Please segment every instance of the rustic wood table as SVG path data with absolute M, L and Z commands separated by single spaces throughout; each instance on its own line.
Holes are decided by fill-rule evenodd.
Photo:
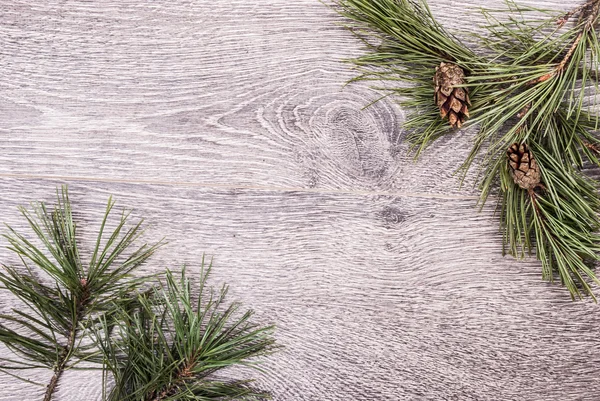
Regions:
M 119 205 L 148 220 L 148 241 L 166 237 L 169 242 L 144 268 L 156 272 L 185 264 L 195 272 L 203 253 L 214 256 L 213 283 L 231 283 L 230 297 L 256 310 L 259 320 L 278 324 L 277 339 L 287 348 L 267 361 L 265 374 L 256 373 L 259 385 L 273 392 L 275 400 L 295 401 L 402 400 L 600 400 L 600 315 L 591 301 L 571 303 L 567 290 L 541 281 L 541 266 L 534 260 L 518 261 L 502 255 L 502 240 L 492 201 L 480 212 L 476 207 L 477 192 L 469 183 L 461 189 L 454 173 L 469 150 L 474 131 L 462 131 L 437 141 L 416 163 L 408 153 L 401 124 L 405 116 L 391 98 L 362 109 L 379 95 L 363 84 L 343 85 L 355 74 L 340 60 L 364 53 L 360 42 L 341 26 L 344 20 L 318 0 L 178 0 L 146 2 L 137 0 L 0 0 L 0 218 L 18 230 L 27 228 L 16 207 L 37 200 L 53 201 L 57 185 L 68 183 L 86 247 L 97 228 L 108 196 L 113 193 Z M 69 371 L 62 378 L 56 401 L 101 400 L 99 372 Z M 444 25 L 474 29 L 481 20 L 471 8 L 481 1 L 430 0 L 431 9 Z M 41 400 L 43 390 L 0 373 L 0 400 Z M 576 0 L 520 0 L 525 4 L 568 10 L 580 2 Z M 0 292 L 0 309 L 7 312 L 15 300 L 8 292 Z M 2 263 L 16 263 L 15 257 L 3 247 L 0 254 Z M 50 371 L 32 373 L 38 382 L 47 383 Z M 500 0 L 486 1 L 485 6 L 501 6 Z

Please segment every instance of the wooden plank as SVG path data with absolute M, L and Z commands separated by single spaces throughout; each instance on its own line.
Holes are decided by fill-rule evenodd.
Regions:
M 407 155 L 401 123 L 405 115 L 390 98 L 361 111 L 376 95 L 364 83 L 341 87 L 354 74 L 339 60 L 362 54 L 361 45 L 338 24 L 343 20 L 319 1 L 157 1 L 147 4 L 129 0 L 38 2 L 0 0 L 0 189 L 0 217 L 18 229 L 25 228 L 14 207 L 38 199 L 52 200 L 55 185 L 69 181 L 87 243 L 109 194 L 150 222 L 149 240 L 167 236 L 171 243 L 146 267 L 154 271 L 187 263 L 194 269 L 203 251 L 215 256 L 214 282 L 229 281 L 233 297 L 256 309 L 260 319 L 279 323 L 278 340 L 288 348 L 268 361 L 258 383 L 274 392 L 276 400 L 595 400 L 600 390 L 600 348 L 595 304 L 570 302 L 565 289 L 540 282 L 540 264 L 500 257 L 501 243 L 491 205 L 477 214 L 471 188 L 460 189 L 453 173 L 468 151 L 473 132 L 461 132 L 437 142 L 417 164 Z M 448 27 L 473 30 L 482 19 L 466 11 L 481 2 L 429 0 L 434 13 Z M 56 400 L 100 400 L 99 378 L 92 373 L 68 372 Z M 38 389 L 0 374 L 0 400 L 40 400 Z M 531 0 L 518 3 L 567 10 L 580 2 Z M 0 310 L 8 310 L 15 301 L 1 293 Z M 0 262 L 16 262 L 6 250 L 0 250 Z M 32 372 L 33 378 L 46 383 L 48 373 Z M 502 3 L 495 0 L 484 3 L 492 8 Z
M 517 263 L 513 259 L 500 257 L 500 238 L 490 209 L 478 214 L 471 201 L 337 195 L 291 192 L 207 190 L 165 186 L 78 182 L 70 185 L 85 244 L 89 247 L 109 193 L 114 193 L 120 207 L 135 208 L 134 216 L 145 216 L 150 226 L 147 237 L 151 241 L 166 235 L 170 242 L 145 269 L 155 271 L 187 263 L 191 272 L 196 270 L 203 251 L 215 256 L 214 284 L 226 280 L 231 284 L 231 297 L 255 309 L 260 320 L 278 322 L 277 338 L 287 349 L 268 360 L 266 376 L 260 376 L 259 384 L 274 391 L 277 400 L 518 399 L 566 400 L 589 399 L 600 390 L 600 383 L 596 379 L 600 357 L 600 340 L 595 333 L 598 322 L 596 305 L 570 302 L 564 289 L 541 282 L 537 262 Z M 57 182 L 13 180 L 1 180 L 0 214 L 10 225 L 23 230 L 25 226 L 14 207 L 38 199 L 51 199 Z M 0 398 L 8 400 L 32 399 L 31 387 L 1 376 Z M 74 372 L 69 380 L 65 378 L 58 400 L 79 400 L 79 390 L 91 395 L 92 380 L 77 380 Z M 14 260 L 6 250 L 0 251 L 0 260 Z M 6 294 L 0 300 L 3 309 L 12 304 Z
M 262 2 L 164 2 L 147 8 L 119 0 L 95 4 L 73 1 L 58 5 L 48 1 L 32 7 L 28 1 L 6 2 L 0 31 L 6 56 L 0 62 L 4 78 L 0 83 L 0 133 L 5 134 L 0 157 L 0 174 L 97 177 L 107 179 L 200 182 L 209 185 L 258 186 L 458 194 L 458 181 L 452 175 L 468 151 L 468 134 L 462 133 L 438 142 L 417 165 L 413 163 L 399 126 L 405 116 L 389 99 L 364 110 L 360 109 L 379 96 L 362 83 L 342 88 L 354 74 L 342 60 L 362 54 L 362 44 L 341 26 L 342 20 L 334 11 L 314 0 Z M 431 2 L 436 12 L 444 10 L 444 2 Z M 459 1 L 452 9 L 460 10 L 466 4 Z
M 399 128 L 405 114 L 389 99 L 364 110 L 360 109 L 379 96 L 360 83 L 341 89 L 354 74 L 341 60 L 363 53 L 362 45 L 341 26 L 342 19 L 332 10 L 314 0 L 262 2 L 233 1 L 223 2 L 155 2 L 152 7 L 119 0 L 92 4 L 76 1 L 60 3 L 46 2 L 33 6 L 27 1 L 5 2 L 0 29 L 5 57 L 0 60 L 0 112 L 0 133 L 3 137 L 0 176 L 62 176 L 161 182 L 193 182 L 213 186 L 308 188 L 449 194 L 467 194 L 453 175 L 468 151 L 471 134 L 465 131 L 436 143 L 417 165 L 412 162 L 403 139 L 405 133 Z M 432 11 L 450 26 L 452 15 L 466 15 L 476 2 L 431 1 Z M 470 28 L 482 20 L 471 11 Z M 564 2 L 554 1 L 547 6 L 565 6 Z

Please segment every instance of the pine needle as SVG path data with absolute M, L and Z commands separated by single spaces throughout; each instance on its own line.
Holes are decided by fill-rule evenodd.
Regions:
M 115 229 L 109 233 L 104 232 L 114 204 L 110 198 L 91 260 L 88 264 L 80 258 L 80 240 L 67 190 L 64 186 L 57 194 L 57 205 L 51 210 L 42 202 L 33 204 L 31 209 L 20 208 L 21 213 L 32 231 L 31 235 L 26 235 L 10 227 L 4 236 L 8 242 L 8 249 L 15 253 L 23 263 L 23 267 L 2 266 L 3 270 L 0 274 L 0 283 L 28 308 L 12 309 L 13 314 L 0 316 L 0 339 L 19 359 L 9 360 L 10 365 L 1 366 L 3 370 L 25 369 L 44 367 L 53 371 L 53 375 L 45 390 L 44 401 L 51 400 L 63 372 L 81 361 L 100 362 L 99 353 L 83 341 L 98 316 L 108 313 L 117 305 L 127 304 L 145 278 L 133 278 L 131 274 L 154 253 L 161 243 L 132 248 L 142 232 L 142 221 L 129 227 L 127 214 L 122 215 Z M 42 278 L 45 274 L 49 279 Z
M 416 112 L 404 123 L 417 156 L 435 139 L 451 131 L 441 119 L 435 105 L 432 81 L 435 66 L 443 61 L 453 63 L 464 69 L 473 101 L 469 123 L 478 127 L 472 150 L 460 169 L 463 178 L 476 160 L 482 164 L 479 182 L 482 206 L 490 195 L 498 195 L 506 252 L 519 257 L 533 251 L 541 262 L 543 279 L 551 281 L 558 277 L 574 299 L 588 294 L 595 300 L 591 283 L 600 283 L 592 268 L 599 258 L 600 201 L 597 193 L 598 181 L 585 175 L 583 168 L 590 164 L 599 166 L 600 143 L 592 133 L 598 129 L 600 118 L 597 109 L 600 46 L 597 29 L 600 12 L 600 0 L 589 0 L 566 14 L 520 6 L 509 0 L 503 10 L 481 10 L 486 19 L 485 34 L 475 35 L 479 46 L 473 51 L 437 23 L 424 0 L 339 0 L 339 12 L 351 21 L 350 27 L 368 46 L 369 53 L 352 61 L 362 73 L 356 79 L 374 79 L 386 83 L 380 87 L 396 95 L 401 105 Z M 528 144 L 537 159 L 542 181 L 537 191 L 523 189 L 516 185 L 509 173 L 506 151 L 513 143 Z
M 200 279 L 198 300 L 194 301 L 192 295 L 192 286 L 184 270 L 178 280 L 171 271 L 167 271 L 166 282 L 152 294 L 140 296 L 136 305 L 131 308 L 119 307 L 114 324 L 107 320 L 103 320 L 100 329 L 96 331 L 97 342 L 103 354 L 107 371 L 112 374 L 115 384 L 106 399 L 117 401 L 201 400 L 256 400 L 268 398 L 268 393 L 254 389 L 249 380 L 235 380 L 225 381 L 215 378 L 215 374 L 226 368 L 236 365 L 255 366 L 256 358 L 272 353 L 277 349 L 272 334 L 275 326 L 263 326 L 251 322 L 253 311 L 239 312 L 240 304 L 225 305 L 226 285 L 217 293 L 205 286 L 210 266 L 205 271 L 203 262 Z
M 374 89 L 393 94 L 399 99 L 399 104 L 412 112 L 402 126 L 409 132 L 408 139 L 416 157 L 434 140 L 453 131 L 450 126 L 440 116 L 440 111 L 433 102 L 434 96 L 433 75 L 437 66 L 444 62 L 450 62 L 459 66 L 469 75 L 477 71 L 482 60 L 471 51 L 457 38 L 448 32 L 434 19 L 426 2 L 422 0 L 345 0 L 337 2 L 339 12 L 353 22 L 346 27 L 365 43 L 369 52 L 361 57 L 351 60 L 360 74 L 353 80 L 364 80 L 376 82 L 388 82 L 388 86 L 378 86 L 374 85 Z M 477 92 L 472 92 L 472 99 L 477 100 Z

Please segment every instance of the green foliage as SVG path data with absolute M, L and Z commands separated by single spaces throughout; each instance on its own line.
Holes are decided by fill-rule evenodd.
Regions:
M 413 133 L 412 140 L 419 153 L 431 140 L 449 132 L 436 113 L 431 82 L 435 65 L 441 60 L 453 62 L 467 71 L 467 85 L 473 93 L 472 119 L 466 123 L 478 128 L 471 153 L 460 168 L 464 175 L 476 160 L 481 163 L 480 187 L 482 204 L 498 191 L 506 251 L 516 256 L 523 256 L 534 249 L 542 264 L 543 279 L 551 281 L 557 276 L 575 298 L 593 294 L 590 282 L 600 283 L 591 267 L 599 258 L 600 201 L 596 180 L 586 176 L 584 167 L 591 165 L 599 166 L 598 152 L 600 145 L 592 133 L 598 129 L 597 98 L 600 45 L 596 31 L 600 12 L 600 0 L 590 0 L 567 14 L 518 6 L 514 1 L 507 1 L 505 10 L 481 10 L 486 19 L 485 34 L 475 35 L 478 48 L 472 52 L 436 23 L 423 0 L 339 0 L 340 13 L 353 20 L 351 30 L 366 29 L 362 34 L 375 40 L 377 44 L 369 44 L 370 53 L 353 61 L 365 71 L 356 79 L 373 79 L 387 82 L 388 90 L 401 95 L 400 104 L 418 109 L 419 114 L 406 122 L 405 128 Z M 527 143 L 537 161 L 542 177 L 542 185 L 534 191 L 522 189 L 514 183 L 508 168 L 506 150 L 514 143 Z
M 597 129 L 598 117 L 585 112 L 594 110 L 598 81 L 594 78 L 597 71 L 600 48 L 594 28 L 598 15 L 580 16 L 579 21 L 570 29 L 562 31 L 556 21 L 565 21 L 565 17 L 555 15 L 540 21 L 527 18 L 527 13 L 540 10 L 521 9 L 512 2 L 508 2 L 510 11 L 520 17 L 511 17 L 507 23 L 492 17 L 492 13 L 484 11 L 488 22 L 486 26 L 488 36 L 479 35 L 480 42 L 486 47 L 491 60 L 481 74 L 469 77 L 469 84 L 478 87 L 480 96 L 483 101 L 480 106 L 474 109 L 472 124 L 480 123 L 480 129 L 471 155 L 464 166 L 468 167 L 483 145 L 489 143 L 487 151 L 488 163 L 493 167 L 487 171 L 489 176 L 497 176 L 497 165 L 492 165 L 511 143 L 518 142 L 539 141 L 550 136 L 556 136 L 552 141 L 559 141 L 561 134 L 571 138 L 575 132 L 588 141 L 596 141 L 587 131 Z M 565 150 L 573 155 L 581 152 L 581 140 L 562 142 L 568 146 Z M 593 103 L 586 104 L 585 99 L 591 99 Z
M 106 226 L 115 202 L 109 200 L 90 261 L 85 262 L 80 258 L 79 238 L 66 186 L 57 195 L 57 205 L 52 211 L 42 202 L 34 204 L 32 211 L 20 207 L 21 212 L 33 232 L 33 239 L 9 227 L 5 237 L 9 244 L 8 249 L 17 254 L 23 264 L 19 269 L 4 265 L 0 277 L 3 288 L 9 291 L 26 305 L 27 309 L 13 309 L 11 315 L 0 315 L 0 339 L 18 358 L 0 358 L 2 370 L 42 367 L 54 370 L 54 376 L 47 387 L 45 399 L 49 400 L 63 371 L 72 368 L 81 361 L 100 361 L 98 354 L 84 339 L 88 330 L 99 315 L 110 311 L 117 305 L 129 302 L 130 294 L 135 291 L 143 280 L 131 278 L 131 273 L 151 256 L 160 244 L 146 245 L 132 249 L 134 243 L 142 232 L 142 221 L 127 227 L 128 214 L 123 213 L 112 232 L 106 232 Z
M 410 140 L 417 155 L 433 140 L 452 131 L 451 127 L 440 116 L 439 110 L 432 100 L 434 96 L 433 76 L 435 69 L 442 62 L 451 62 L 461 66 L 469 75 L 478 70 L 482 61 L 457 38 L 446 31 L 433 17 L 425 0 L 344 0 L 338 2 L 340 13 L 355 22 L 347 27 L 365 42 L 370 52 L 352 61 L 361 73 L 355 80 L 387 81 L 391 85 L 375 88 L 397 96 L 402 106 L 412 111 L 404 126 L 410 133 Z M 477 101 L 477 94 L 473 92 L 472 99 Z
M 594 181 L 577 171 L 565 171 L 563 166 L 555 164 L 559 156 L 549 154 L 544 146 L 529 142 L 540 168 L 544 172 L 543 181 L 547 189 L 531 194 L 519 188 L 513 181 L 504 163 L 501 168 L 501 185 L 502 223 L 508 252 L 515 256 L 523 255 L 525 250 L 531 250 L 532 246 L 531 237 L 535 238 L 535 249 L 537 258 L 542 262 L 543 278 L 552 282 L 556 274 L 575 298 L 588 294 L 595 298 L 587 279 L 599 284 L 600 282 L 589 266 L 589 262 L 600 261 L 600 237 L 597 233 L 600 226 L 597 213 L 600 209 L 600 198 Z
M 103 364 L 104 390 L 110 400 L 252 400 L 268 398 L 268 394 L 253 389 L 250 381 L 220 380 L 214 374 L 233 365 L 254 366 L 256 358 L 277 350 L 272 334 L 274 326 L 263 326 L 250 322 L 253 312 L 238 313 L 240 304 L 225 305 L 226 285 L 217 293 L 205 287 L 210 266 L 201 272 L 198 298 L 194 301 L 191 284 L 183 272 L 179 282 L 169 270 L 161 287 L 150 287 L 153 276 L 134 278 L 132 273 L 150 257 L 161 244 L 134 246 L 142 233 L 142 221 L 128 225 L 129 214 L 123 212 L 117 222 L 109 219 L 115 202 L 109 200 L 89 261 L 84 262 L 80 255 L 80 240 L 67 190 L 65 186 L 57 194 L 57 205 L 51 210 L 43 203 L 35 203 L 32 210 L 20 209 L 33 233 L 31 238 L 8 227 L 8 249 L 16 253 L 24 265 L 19 268 L 4 265 L 0 277 L 2 285 L 26 305 L 27 309 L 14 309 L 10 315 L 0 315 L 0 340 L 15 354 L 15 358 L 0 358 L 0 371 L 29 383 L 41 385 L 22 378 L 11 371 L 22 369 L 43 368 L 52 369 L 54 373 L 45 391 L 44 401 L 50 401 L 63 372 L 69 369 L 78 369 L 82 361 Z M 88 364 L 85 369 L 95 368 Z
M 487 168 L 482 183 L 482 200 L 486 198 L 501 175 L 503 221 L 506 242 L 511 254 L 518 255 L 517 247 L 522 244 L 531 249 L 531 237 L 535 238 L 536 256 L 542 261 L 543 278 L 552 281 L 556 273 L 574 298 L 587 294 L 595 299 L 589 281 L 600 283 L 590 266 L 595 261 L 599 261 L 600 241 L 598 234 L 600 205 L 596 182 L 582 174 L 581 169 L 587 164 L 598 164 L 598 158 L 593 149 L 599 141 L 590 133 L 598 128 L 598 116 L 591 114 L 595 109 L 594 102 L 586 104 L 585 99 L 596 100 L 597 81 L 591 77 L 597 73 L 597 62 L 600 51 L 594 27 L 597 22 L 599 1 L 595 1 L 573 13 L 536 20 L 527 17 L 528 10 L 522 9 L 510 2 L 510 10 L 519 16 L 503 23 L 487 14 L 489 39 L 483 40 L 494 60 L 488 74 L 471 78 L 470 82 L 482 86 L 481 95 L 487 104 L 476 111 L 472 123 L 481 123 L 474 149 L 465 167 L 472 161 L 482 144 L 489 143 L 484 164 Z M 541 170 L 545 189 L 538 194 L 529 194 L 515 185 L 507 174 L 505 153 L 506 147 L 515 142 L 529 144 Z M 574 14 L 579 18 L 570 29 L 560 29 Z
M 193 301 L 191 284 L 184 271 L 178 281 L 168 270 L 165 283 L 152 294 L 140 295 L 136 307 L 119 307 L 114 330 L 109 319 L 102 320 L 101 328 L 96 333 L 97 341 L 104 356 L 106 369 L 113 375 L 115 385 L 108 395 L 109 400 L 129 401 L 170 400 L 200 400 L 265 399 L 268 394 L 254 390 L 248 381 L 224 381 L 214 378 L 214 374 L 225 368 L 237 365 L 254 365 L 254 359 L 274 351 L 273 326 L 264 327 L 250 322 L 253 312 L 238 313 L 240 305 L 235 303 L 225 306 L 226 285 L 217 293 L 206 288 L 206 279 L 211 267 L 205 273 L 204 269 L 200 273 L 199 296 Z

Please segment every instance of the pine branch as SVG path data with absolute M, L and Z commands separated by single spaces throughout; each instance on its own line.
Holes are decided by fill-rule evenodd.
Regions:
M 152 255 L 161 243 L 150 246 L 144 245 L 132 251 L 130 249 L 141 233 L 141 221 L 123 232 L 129 215 L 123 214 L 113 232 L 106 238 L 105 227 L 114 205 L 113 201 L 109 200 L 90 263 L 85 265 L 80 257 L 78 236 L 67 188 L 63 187 L 61 191 L 57 191 L 57 206 L 50 211 L 44 203 L 33 204 L 33 212 L 21 207 L 21 212 L 34 234 L 33 240 L 10 227 L 4 237 L 8 240 L 9 248 L 22 260 L 24 272 L 6 265 L 0 273 L 0 281 L 5 289 L 21 300 L 29 309 L 13 309 L 13 315 L 1 315 L 0 340 L 14 353 L 24 359 L 20 361 L 2 359 L 11 364 L 0 367 L 5 370 L 29 368 L 38 365 L 52 369 L 53 373 L 44 395 L 44 401 L 51 400 L 64 371 L 81 361 L 97 361 L 97 351 L 81 343 L 99 315 L 109 313 L 115 304 L 127 304 L 131 295 L 145 280 L 132 278 L 131 274 Z M 40 277 L 46 273 L 53 282 L 47 283 Z M 17 326 L 15 331 L 6 324 Z
M 370 53 L 350 61 L 356 66 L 360 75 L 352 81 L 362 80 L 387 83 L 385 86 L 374 86 L 374 88 L 394 95 L 399 99 L 400 105 L 412 112 L 403 126 L 409 133 L 409 140 L 417 156 L 434 140 L 454 130 L 444 119 L 445 113 L 432 101 L 436 95 L 433 80 L 436 68 L 446 63 L 460 67 L 467 77 L 479 69 L 482 60 L 459 40 L 444 29 L 433 17 L 425 0 L 336 0 L 339 12 L 353 22 L 347 27 L 365 43 Z M 476 102 L 478 94 L 474 90 L 471 96 Z M 371 42 L 365 38 L 372 38 Z
M 544 280 L 553 281 L 555 272 L 574 298 L 589 295 L 596 300 L 588 281 L 600 282 L 587 264 L 600 260 L 600 237 L 597 232 L 600 225 L 597 214 L 600 209 L 600 198 L 597 193 L 597 186 L 588 178 L 577 172 L 565 172 L 560 165 L 555 162 L 555 156 L 548 154 L 545 149 L 537 144 L 532 144 L 533 153 L 530 157 L 536 160 L 545 185 L 540 184 L 538 191 L 534 188 L 522 189 L 517 186 L 506 168 L 502 171 L 502 221 L 508 252 L 515 256 L 524 255 L 524 251 L 531 251 L 533 245 L 531 241 L 532 233 L 535 239 L 536 255 L 542 263 Z
M 571 16 L 580 13 L 581 17 L 585 17 L 585 22 L 579 33 L 560 62 L 555 68 L 554 70 L 539 78 L 531 84 L 542 82 L 564 72 L 567 66 L 585 35 L 592 30 L 598 18 L 600 10 L 600 1 L 596 0 L 592 0 L 569 13 L 559 20 L 559 26 L 563 26 Z
M 526 45 L 502 66 L 495 68 L 500 71 L 522 71 L 522 78 L 515 82 L 502 82 L 499 90 L 490 85 L 491 91 L 496 91 L 495 97 L 489 96 L 490 104 L 477 119 L 483 122 L 478 138 L 478 144 L 465 164 L 467 168 L 483 142 L 493 139 L 484 163 L 488 166 L 482 185 L 482 201 L 487 198 L 501 168 L 506 165 L 503 150 L 511 143 L 529 143 L 543 159 L 539 166 L 546 189 L 543 197 L 530 192 L 526 199 L 507 196 L 507 183 L 502 184 L 504 195 L 501 200 L 503 211 L 510 211 L 513 216 L 522 215 L 520 228 L 505 215 L 505 228 L 512 233 L 506 237 L 514 255 L 516 244 L 526 243 L 530 247 L 529 239 L 523 239 L 522 235 L 535 237 L 536 255 L 542 262 L 544 279 L 552 281 L 555 272 L 574 298 L 587 294 L 596 300 L 585 277 L 596 283 L 600 283 L 588 264 L 598 259 L 600 238 L 596 233 L 600 226 L 598 198 L 595 192 L 596 184 L 579 173 L 586 160 L 598 165 L 598 157 L 592 152 L 597 140 L 589 133 L 597 127 L 597 118 L 585 113 L 582 109 L 588 80 L 591 75 L 585 60 L 586 54 L 600 54 L 600 49 L 595 41 L 594 27 L 598 19 L 600 1 L 593 0 L 567 15 L 567 19 L 579 13 L 579 21 L 576 27 L 557 37 L 551 34 L 538 41 L 533 37 L 544 29 L 545 22 L 527 31 L 528 39 L 523 41 L 514 25 L 505 27 L 499 37 L 517 39 Z M 495 136 L 511 118 L 516 113 L 516 120 L 503 136 Z M 586 123 L 595 119 L 596 124 Z M 558 25 L 564 25 L 564 17 Z M 528 221 L 531 226 L 524 229 Z M 528 74 L 528 67 L 534 72 Z M 578 92 L 579 100 L 575 100 Z
M 541 262 L 544 279 L 552 281 L 556 273 L 574 298 L 587 294 L 594 297 L 588 281 L 600 283 L 589 266 L 598 260 L 600 212 L 596 181 L 584 176 L 580 171 L 588 162 L 600 167 L 599 156 L 600 143 L 592 134 L 600 125 L 596 102 L 599 86 L 600 45 L 596 31 L 600 13 L 600 0 L 590 0 L 562 16 L 546 10 L 521 7 L 511 0 L 506 0 L 506 10 L 481 10 L 487 21 L 485 35 L 475 35 L 486 56 L 477 55 L 435 22 L 424 1 L 390 0 L 346 0 L 339 2 L 343 15 L 367 28 L 366 35 L 375 38 L 380 44 L 370 46 L 370 53 L 353 61 L 366 72 L 358 79 L 375 79 L 408 84 L 392 91 L 403 98 L 401 105 L 420 111 L 405 124 L 419 153 L 431 141 L 449 132 L 437 113 L 433 99 L 445 106 L 440 108 L 442 116 L 446 113 L 446 99 L 451 99 L 457 110 L 456 94 L 468 89 L 473 97 L 470 124 L 479 126 L 473 147 L 461 168 L 464 177 L 476 159 L 481 162 L 480 188 L 482 205 L 491 194 L 499 193 L 506 250 L 517 257 L 534 249 Z M 505 151 L 514 144 L 518 147 L 529 145 L 539 160 L 523 182 L 524 172 L 517 166 L 510 168 Z M 438 62 L 451 62 L 466 71 L 466 85 L 451 76 L 440 83 L 433 69 Z M 449 86 L 439 101 L 444 83 Z M 566 25 L 576 17 L 573 27 Z M 432 76 L 436 82 L 435 87 L 431 84 Z
M 277 349 L 272 336 L 274 326 L 261 326 L 250 322 L 253 311 L 238 314 L 239 304 L 225 305 L 226 285 L 217 293 L 206 289 L 206 282 L 211 266 L 205 271 L 202 266 L 198 299 L 194 302 L 190 281 L 183 270 L 180 280 L 176 280 L 172 273 L 168 270 L 165 284 L 150 296 L 140 296 L 135 308 L 120 308 L 115 320 L 116 330 L 111 330 L 109 320 L 103 320 L 102 328 L 95 333 L 96 341 L 104 356 L 106 370 L 112 374 L 115 384 L 106 399 L 118 401 L 211 400 L 235 399 L 252 400 L 264 399 L 268 394 L 251 388 L 250 381 L 224 381 L 213 378 L 214 374 L 230 366 L 241 365 L 253 366 L 255 358 L 269 354 Z
M 580 13 L 580 24 L 559 35 L 555 29 L 548 34 L 544 33 L 555 17 L 534 25 L 525 19 L 502 23 L 496 20 L 489 28 L 495 40 L 486 42 L 490 51 L 497 52 L 495 59 L 497 63 L 485 75 L 472 77 L 471 82 L 484 87 L 482 97 L 485 101 L 474 121 L 482 124 L 482 128 L 478 136 L 477 144 L 493 140 L 489 150 L 492 158 L 502 154 L 508 144 L 529 138 L 519 136 L 524 126 L 528 126 L 528 131 L 536 140 L 543 134 L 544 124 L 553 119 L 556 111 L 564 107 L 567 111 L 567 118 L 576 122 L 581 116 L 591 76 L 590 70 L 597 71 L 597 56 L 600 51 L 593 29 L 598 19 L 599 1 L 595 0 L 586 4 L 573 14 Z M 476 146 L 463 168 L 468 168 L 481 147 Z M 496 41 L 513 44 L 510 53 L 496 45 Z M 520 116 L 507 130 L 505 126 L 515 116 Z M 496 137 L 496 133 L 504 129 L 506 133 L 500 137 Z M 586 54 L 591 54 L 591 59 L 586 61 Z M 543 39 L 537 40 L 538 35 Z M 577 90 L 578 85 L 583 89 Z

